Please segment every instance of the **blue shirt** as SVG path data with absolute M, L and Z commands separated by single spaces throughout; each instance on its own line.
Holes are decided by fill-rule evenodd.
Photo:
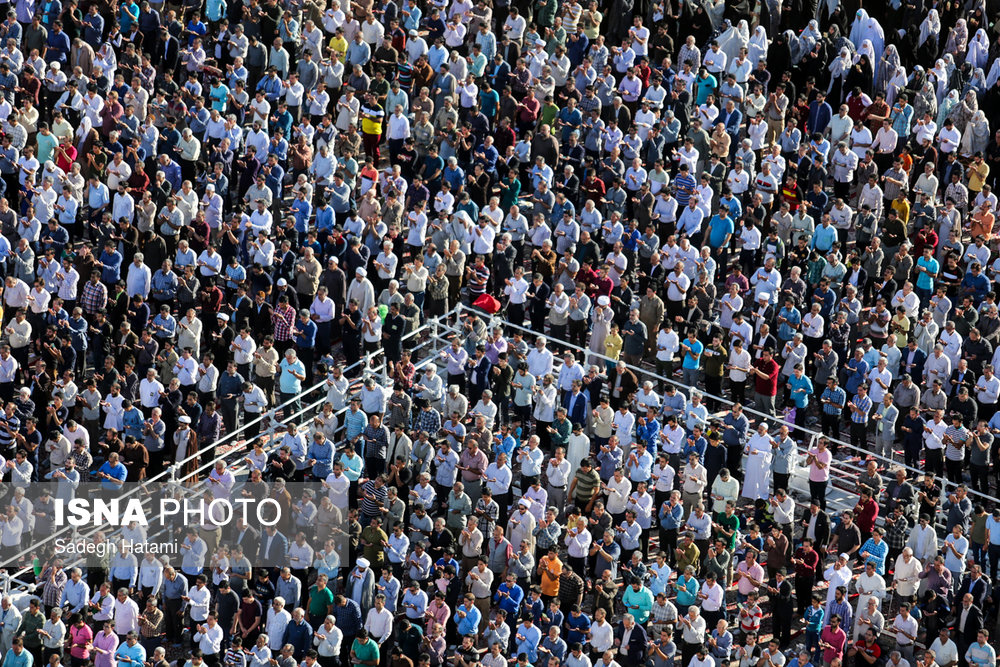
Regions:
M 122 255 L 116 250 L 109 253 L 106 249 L 102 253 L 99 261 L 104 265 L 102 269 L 102 281 L 111 286 L 120 280 L 120 270 L 122 262 Z
M 132 660 L 132 664 L 140 664 L 145 662 L 147 656 L 145 648 L 138 642 L 133 646 L 129 646 L 127 642 L 123 642 L 119 646 L 115 654 L 116 658 L 126 656 Z
M 531 628 L 526 628 L 523 624 L 517 627 L 516 634 L 520 634 L 525 639 L 517 639 L 515 634 L 516 647 L 515 656 L 525 652 L 529 663 L 534 663 L 538 658 L 537 649 L 541 639 L 541 631 L 534 623 Z M 461 632 L 461 625 L 459 629 Z
M 1000 546 L 1000 520 L 996 520 L 991 514 L 986 521 L 986 529 L 989 530 L 990 536 L 990 545 Z
M 836 386 L 834 389 L 826 388 L 821 395 L 821 399 L 830 402 L 828 403 L 824 402 L 822 407 L 824 414 L 831 415 L 840 415 L 847 402 L 847 394 L 843 388 Z
M 280 366 L 281 370 L 280 381 L 280 389 L 281 393 L 294 394 L 301 392 L 302 382 L 291 373 L 294 371 L 302 375 L 306 375 L 306 370 L 303 363 L 298 359 L 290 363 L 287 358 L 281 361 Z
M 926 269 L 926 271 L 922 271 L 917 274 L 916 283 L 917 288 L 929 291 L 933 291 L 935 279 L 940 267 L 939 262 L 932 257 L 928 258 L 921 256 L 917 261 L 917 266 Z
M 106 461 L 99 470 L 99 472 L 105 473 L 114 479 L 124 482 L 127 476 L 127 470 L 124 464 L 120 462 L 116 465 L 112 466 L 110 462 Z M 112 480 L 102 479 L 102 486 L 105 490 L 114 491 L 120 491 L 122 486 L 111 481 Z
M 581 613 L 574 618 L 572 613 L 564 620 L 568 630 L 567 629 L 566 639 L 568 643 L 572 643 L 577 642 L 584 643 L 586 634 L 589 630 L 591 626 L 591 620 L 586 614 Z
M 308 231 L 309 221 L 312 209 L 311 205 L 307 200 L 301 199 L 296 199 L 291 203 L 290 207 L 295 219 L 295 230 L 303 234 Z
M 838 240 L 836 228 L 832 225 L 827 226 L 821 225 L 815 229 L 815 231 L 809 245 L 810 248 L 820 251 L 825 254 L 831 250 L 834 242 Z
M 859 554 L 866 552 L 869 554 L 864 563 L 874 562 L 876 573 L 881 575 L 885 575 L 885 562 L 888 552 L 888 544 L 884 539 L 877 545 L 873 539 L 869 538 L 859 550 Z
M 318 327 L 316 323 L 310 319 L 304 324 L 300 321 L 296 322 L 296 327 L 300 332 L 294 336 L 295 345 L 299 348 L 311 348 L 315 347 L 317 333 Z
M 852 403 L 859 409 L 851 411 L 851 418 L 852 422 L 862 424 L 867 424 L 869 420 L 869 416 L 872 406 L 872 400 L 866 395 L 863 397 L 858 395 L 853 398 Z
M 790 341 L 798 329 L 794 328 L 801 323 L 801 314 L 799 310 L 793 306 L 792 308 L 783 308 L 779 313 L 779 317 L 784 318 L 786 321 L 780 323 L 778 329 L 778 338 L 783 341 Z
M 733 234 L 735 229 L 733 219 L 727 216 L 724 220 L 719 215 L 714 215 L 710 222 L 710 232 L 708 242 L 711 247 L 716 249 L 720 248 L 725 241 L 727 236 Z
M 806 408 L 809 402 L 809 397 L 813 392 L 813 387 L 812 382 L 809 377 L 803 374 L 801 378 L 796 378 L 794 375 L 789 378 L 788 383 L 791 389 L 791 396 L 795 404 L 796 408 Z
M 26 649 L 22 649 L 20 656 L 15 653 L 13 648 L 9 648 L 3 660 L 3 664 L 9 667 L 32 667 L 33 663 L 33 658 L 30 652 Z
M 478 608 L 473 605 L 468 607 L 464 604 L 458 607 L 454 616 L 454 622 L 456 623 L 459 634 L 463 636 L 468 635 L 476 635 L 481 617 L 481 613 Z M 461 617 L 458 612 L 464 612 L 465 616 Z
M 845 388 L 847 392 L 853 395 L 857 393 L 857 388 L 862 384 L 870 369 L 869 364 L 863 359 L 859 361 L 853 358 L 848 363 L 848 375 Z
M 699 369 L 700 354 L 704 351 L 704 346 L 700 341 L 696 340 L 693 342 L 689 339 L 685 339 L 685 344 L 689 347 L 689 351 L 685 352 L 682 364 L 683 369 Z
M 508 586 L 505 581 L 498 587 L 498 591 L 494 596 L 494 600 L 498 602 L 498 607 L 506 612 L 509 618 L 515 618 L 518 611 L 524 598 L 524 593 L 522 588 L 516 583 L 512 586 Z M 506 593 L 506 595 L 501 595 L 501 592 Z

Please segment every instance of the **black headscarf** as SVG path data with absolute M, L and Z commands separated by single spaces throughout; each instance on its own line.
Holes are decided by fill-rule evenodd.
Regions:
M 782 72 L 790 70 L 791 66 L 791 51 L 783 33 L 777 33 L 769 46 L 767 62 L 769 71 L 773 72 L 772 77 L 777 75 Z

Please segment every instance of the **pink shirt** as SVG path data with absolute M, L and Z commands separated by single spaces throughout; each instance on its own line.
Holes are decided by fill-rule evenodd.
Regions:
M 824 468 L 817 467 L 814 462 L 809 465 L 809 480 L 813 482 L 823 482 L 828 481 L 830 472 L 829 465 L 832 459 L 832 453 L 828 448 L 821 453 L 818 448 L 813 448 L 808 452 L 819 462 L 825 464 Z
M 442 604 L 439 608 L 433 601 L 427 606 L 426 611 L 431 618 L 436 622 L 446 626 L 450 615 L 450 610 L 447 604 Z
M 81 628 L 74 625 L 70 627 L 69 631 L 71 642 L 71 647 L 70 652 L 72 657 L 84 660 L 86 660 L 90 657 L 90 653 L 85 647 L 87 643 L 92 642 L 93 638 L 93 633 L 90 627 L 85 624 Z
M 830 626 L 826 626 L 821 633 L 821 640 L 829 644 L 835 648 L 831 648 L 824 649 L 823 657 L 823 661 L 828 664 L 836 658 L 842 660 L 847 636 L 843 629 L 838 627 L 836 632 L 832 631 Z
M 747 567 L 746 561 L 742 561 L 736 571 L 746 573 L 749 577 L 761 582 L 764 580 L 764 569 L 758 562 L 751 568 Z M 747 577 L 741 577 L 738 582 L 738 589 L 741 594 L 746 595 L 758 589 Z
M 117 662 L 114 658 L 114 654 L 119 644 L 119 639 L 114 633 L 106 634 L 101 630 L 97 634 L 92 643 L 95 647 L 105 651 L 108 653 L 99 653 L 95 651 L 94 660 L 94 667 L 116 667 Z

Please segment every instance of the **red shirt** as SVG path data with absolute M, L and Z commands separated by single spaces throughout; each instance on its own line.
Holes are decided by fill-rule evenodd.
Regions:
M 839 628 L 835 631 L 828 625 L 821 631 L 821 640 L 829 644 L 834 648 L 828 648 L 824 649 L 823 658 L 824 663 L 829 664 L 835 658 L 842 659 L 843 655 L 843 649 L 846 643 L 847 636 L 844 630 Z
M 613 286 L 611 279 L 606 277 L 602 278 L 598 275 L 591 280 L 591 288 L 594 292 L 590 296 L 595 299 L 600 296 L 610 296 Z
M 880 656 L 882 650 L 876 640 L 871 646 L 867 645 L 864 638 L 857 640 L 854 646 L 859 653 L 864 653 L 877 660 Z
M 862 534 L 870 534 L 874 527 L 879 511 L 878 505 L 871 497 L 867 503 L 859 502 L 854 509 L 855 522 Z
M 776 396 L 779 370 L 779 366 L 773 359 L 767 362 L 762 359 L 755 361 L 755 367 L 762 372 L 767 374 L 767 378 L 755 374 L 755 391 L 765 396 Z
M 795 575 L 798 577 L 815 577 L 816 570 L 820 562 L 819 553 L 814 549 L 807 553 L 801 547 L 794 552 L 794 558 L 802 561 L 795 563 Z

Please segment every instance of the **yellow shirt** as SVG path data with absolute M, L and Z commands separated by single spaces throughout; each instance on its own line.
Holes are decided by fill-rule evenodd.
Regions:
M 348 46 L 347 40 L 342 36 L 334 36 L 329 43 L 329 47 L 334 51 L 338 53 L 340 62 L 343 62 Z
M 897 213 L 899 217 L 904 223 L 908 223 L 910 214 L 910 205 L 908 200 L 898 198 L 893 200 L 891 206 Z
M 620 353 L 623 346 L 623 340 L 619 334 L 609 334 L 605 340 L 605 356 L 616 361 L 619 359 Z
M 984 161 L 978 165 L 973 161 L 968 164 L 969 181 L 968 188 L 970 192 L 978 193 L 982 191 L 983 186 L 990 171 L 989 165 Z

